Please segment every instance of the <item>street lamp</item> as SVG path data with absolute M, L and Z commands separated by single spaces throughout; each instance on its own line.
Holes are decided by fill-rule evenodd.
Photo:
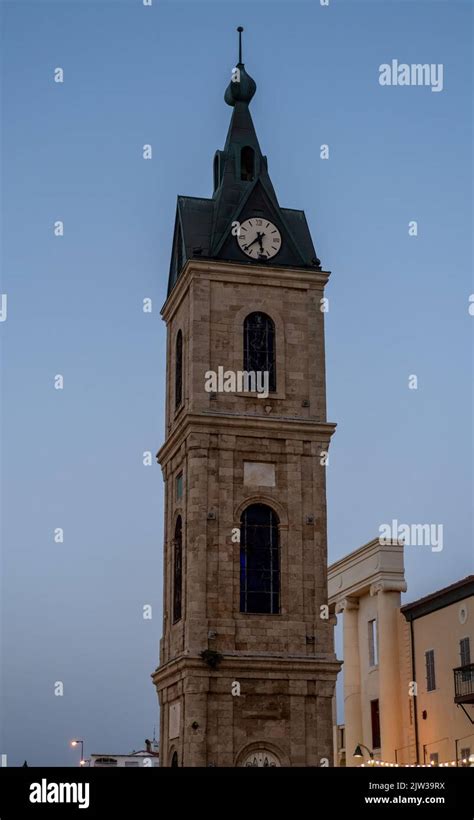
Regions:
M 366 749 L 369 755 L 370 761 L 374 761 L 374 755 L 372 751 L 366 746 L 363 744 L 358 744 L 355 749 L 353 755 L 353 757 L 358 758 L 363 758 L 362 748 Z
M 71 745 L 72 747 L 76 747 L 77 745 L 81 744 L 81 753 L 80 766 L 83 766 L 85 762 L 84 759 L 84 751 L 83 753 L 84 745 L 84 741 L 80 739 L 75 739 L 71 741 Z

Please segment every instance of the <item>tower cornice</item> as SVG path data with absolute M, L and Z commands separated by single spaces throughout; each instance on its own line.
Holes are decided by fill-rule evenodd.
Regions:
M 333 682 L 342 665 L 334 656 L 330 658 L 322 653 L 313 657 L 289 654 L 270 656 L 242 652 L 244 653 L 223 654 L 218 670 L 212 670 L 204 664 L 200 656 L 194 656 L 190 654 L 177 656 L 155 670 L 151 677 L 155 685 L 159 688 L 175 683 L 187 672 L 192 674 L 195 679 L 221 678 L 223 674 L 233 675 L 238 672 L 240 680 L 261 678 L 262 673 L 285 678 L 290 672 L 292 680 L 299 679 L 306 681 L 313 676 L 320 684 L 325 681 Z M 198 686 L 198 690 L 203 688 Z
M 335 423 L 276 416 L 272 417 L 268 416 L 247 415 L 240 413 L 234 414 L 214 412 L 209 411 L 197 414 L 187 413 L 181 419 L 157 454 L 157 459 L 160 464 L 167 462 L 174 452 L 182 446 L 184 440 L 191 434 L 213 433 L 225 435 L 240 434 L 247 437 L 253 436 L 257 439 L 270 436 L 282 439 L 291 439 L 317 441 L 326 446 L 337 428 Z
M 330 271 L 318 271 L 311 269 L 272 266 L 271 268 L 264 265 L 258 267 L 252 264 L 214 260 L 200 260 L 195 259 L 187 261 L 175 286 L 162 307 L 161 312 L 163 319 L 167 321 L 180 303 L 192 280 L 203 278 L 208 280 L 223 281 L 256 286 L 262 286 L 266 284 L 281 285 L 302 290 L 313 288 L 323 291 L 330 277 Z

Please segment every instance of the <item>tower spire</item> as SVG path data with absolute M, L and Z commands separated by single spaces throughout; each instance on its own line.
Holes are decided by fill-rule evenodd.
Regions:
M 240 25 L 237 29 L 237 30 L 239 34 L 239 65 L 243 65 L 242 58 L 242 33 L 245 29 L 241 26 Z
M 242 58 L 242 33 L 244 29 L 241 25 L 237 29 L 239 36 L 239 61 L 236 68 L 233 69 L 231 82 L 226 90 L 224 98 L 227 104 L 233 107 L 236 103 L 241 102 L 248 104 L 253 97 L 256 91 L 256 84 L 252 77 L 246 72 Z

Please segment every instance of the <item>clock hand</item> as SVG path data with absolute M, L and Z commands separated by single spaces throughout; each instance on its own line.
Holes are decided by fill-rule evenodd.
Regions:
M 251 242 L 246 246 L 245 245 L 244 250 L 246 250 L 251 247 L 254 243 L 260 240 L 260 234 L 257 234 L 257 237 Z

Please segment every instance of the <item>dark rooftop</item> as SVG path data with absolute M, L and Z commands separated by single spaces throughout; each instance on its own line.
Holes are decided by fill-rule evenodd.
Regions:
M 469 575 L 449 586 L 445 587 L 415 601 L 401 607 L 401 611 L 407 620 L 413 620 L 457 602 L 469 596 L 474 595 L 474 575 Z

